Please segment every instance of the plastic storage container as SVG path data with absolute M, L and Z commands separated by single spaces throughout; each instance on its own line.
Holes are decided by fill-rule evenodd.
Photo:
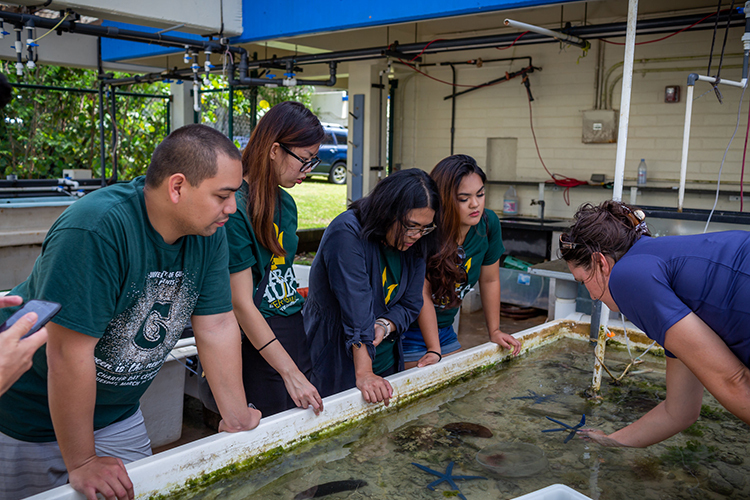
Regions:
M 504 195 L 503 206 L 503 214 L 518 214 L 518 196 L 515 188 L 512 184 L 506 191 Z
M 519 497 L 515 497 L 515 500 L 591 500 L 591 497 L 586 496 L 571 488 L 562 484 L 554 484 L 549 486 L 528 494 Z
M 642 186 L 646 185 L 647 179 L 647 167 L 645 159 L 641 159 L 638 167 L 637 174 L 637 185 Z

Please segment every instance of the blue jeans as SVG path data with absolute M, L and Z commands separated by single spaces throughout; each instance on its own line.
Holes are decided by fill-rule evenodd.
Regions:
M 403 334 L 402 340 L 404 355 L 404 362 L 417 362 L 426 353 L 427 349 L 420 328 L 411 328 Z M 459 350 L 461 346 L 457 338 L 457 335 L 451 324 L 449 326 L 439 329 L 439 336 L 442 356 Z

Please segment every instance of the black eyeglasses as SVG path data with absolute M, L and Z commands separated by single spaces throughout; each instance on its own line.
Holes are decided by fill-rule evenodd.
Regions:
M 279 143 L 279 146 L 283 149 L 290 155 L 302 163 L 300 170 L 301 173 L 306 173 L 312 171 L 316 166 L 320 164 L 321 160 L 317 155 L 308 160 L 304 160 L 294 153 L 286 146 L 283 144 Z
M 577 243 L 570 240 L 570 236 L 566 233 L 561 233 L 559 239 L 559 248 L 563 251 L 568 251 L 576 248 L 582 245 L 581 243 Z
M 457 256 L 459 260 L 458 264 L 458 268 L 461 270 L 462 274 L 461 279 L 458 283 L 458 285 L 465 285 L 468 281 L 468 274 L 465 267 L 464 268 L 464 264 L 466 257 L 466 253 L 462 246 L 459 245 L 457 248 Z
M 420 227 L 412 227 L 406 226 L 403 222 L 401 223 L 405 230 L 405 234 L 412 237 L 417 236 L 423 236 L 428 234 L 435 230 L 437 226 L 434 224 L 428 226 Z

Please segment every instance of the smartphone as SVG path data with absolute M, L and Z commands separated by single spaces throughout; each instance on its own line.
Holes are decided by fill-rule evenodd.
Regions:
M 21 338 L 26 338 L 39 330 L 59 312 L 61 308 L 61 304 L 55 302 L 32 299 L 25 304 L 5 321 L 0 327 L 0 333 L 11 327 L 15 323 L 26 314 L 34 311 L 38 317 L 34 326 Z

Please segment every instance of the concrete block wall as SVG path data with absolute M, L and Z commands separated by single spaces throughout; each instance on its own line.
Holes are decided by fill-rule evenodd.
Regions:
M 490 49 L 438 54 L 426 56 L 424 63 L 531 56 L 535 65 L 543 69 L 530 75 L 534 128 L 542 158 L 551 172 L 588 181 L 592 173 L 602 173 L 613 179 L 617 144 L 582 144 L 582 111 L 594 109 L 597 41 L 584 58 L 580 49 L 553 44 L 517 46 L 505 51 Z M 664 181 L 665 186 L 678 185 L 684 124 L 687 75 L 691 72 L 706 74 L 712 31 L 682 32 L 664 41 L 636 46 L 636 50 L 623 199 L 629 201 L 628 183 L 634 184 L 639 160 L 646 158 L 649 181 Z M 504 180 L 544 181 L 549 178 L 539 160 L 529 124 L 529 106 L 521 79 L 515 79 L 457 97 L 455 121 L 455 153 L 471 154 L 483 168 L 487 165 L 488 138 L 517 138 L 516 167 Z M 743 97 L 742 110 L 738 108 L 742 89 L 721 86 L 724 102 L 720 105 L 709 84 L 698 82 L 693 110 L 688 170 L 688 187 L 715 188 L 722 157 L 740 115 L 740 127 L 728 153 L 722 174 L 722 188 L 738 191 L 750 92 Z M 441 159 L 450 154 L 451 101 L 443 98 L 452 92 L 451 87 L 420 75 L 414 76 L 408 68 L 401 67 L 396 123 L 395 160 L 403 168 L 418 167 L 428 171 Z M 580 203 L 611 198 L 611 189 L 577 188 L 570 191 L 570 207 L 563 202 L 563 189 L 547 187 L 547 214 L 570 217 Z M 456 66 L 458 85 L 478 85 L 524 67 L 527 59 L 511 62 L 486 63 L 480 68 L 468 65 Z M 741 65 L 741 28 L 730 30 L 721 77 L 739 81 L 742 70 L 733 66 Z M 646 192 L 639 195 L 638 204 L 677 206 L 677 194 Z M 539 196 L 536 185 L 518 187 L 522 213 L 536 215 L 539 208 L 529 206 L 530 200 Z M 604 72 L 623 61 L 623 46 L 605 44 Z M 686 208 L 711 208 L 714 194 L 686 194 Z M 606 87 L 619 78 L 614 87 L 612 108 L 620 108 L 622 67 L 615 67 Z M 452 75 L 449 66 L 426 66 L 423 71 L 440 80 L 451 81 Z M 500 209 L 505 186 L 493 186 L 489 190 L 489 207 Z M 680 103 L 664 103 L 665 86 L 680 85 Z M 739 202 L 722 195 L 718 208 L 739 211 Z M 658 38 L 653 35 L 638 36 L 637 43 Z M 716 71 L 719 49 L 715 49 L 712 73 Z M 721 31 L 717 36 L 719 46 L 723 35 Z M 592 19 L 593 24 L 608 21 Z

